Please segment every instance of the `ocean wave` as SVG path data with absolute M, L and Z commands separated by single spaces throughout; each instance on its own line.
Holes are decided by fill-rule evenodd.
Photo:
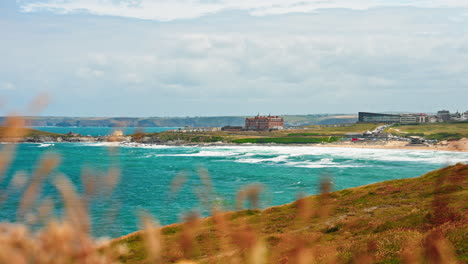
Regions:
M 291 156 L 287 155 L 280 155 L 280 156 L 269 158 L 247 158 L 243 158 L 236 160 L 236 162 L 245 163 L 259 163 L 270 162 L 277 163 L 284 162 Z
M 417 162 L 437 164 L 454 164 L 460 162 L 464 163 L 468 162 L 468 153 L 464 152 L 456 152 L 425 150 L 411 150 L 389 149 L 366 149 L 350 148 L 328 147 L 291 146 L 234 146 L 230 147 L 222 147 L 227 151 L 242 153 L 252 153 L 258 155 L 274 155 L 294 157 L 307 156 L 330 156 L 336 158 L 342 158 L 350 160 L 364 160 L 387 161 L 412 162 Z M 249 159 L 239 159 L 243 162 L 260 163 L 259 159 L 251 158 Z M 216 149 L 220 147 L 208 147 L 211 149 Z M 202 149 L 207 149 L 207 146 Z
M 121 143 L 119 142 L 79 142 L 75 144 L 78 144 L 82 146 L 100 147 L 119 147 Z
M 160 156 L 179 157 L 218 157 L 235 156 L 239 154 L 235 152 L 230 152 L 210 151 L 199 151 L 201 152 L 194 153 L 190 153 L 172 154 L 159 154 L 156 156 Z
M 395 162 L 416 162 L 432 164 L 441 164 L 445 165 L 468 162 L 468 153 L 464 152 L 457 152 L 426 150 L 379 149 L 350 148 L 334 147 L 294 146 L 260 146 L 256 145 L 248 146 L 179 146 L 153 145 L 134 143 L 128 143 L 103 142 L 99 143 L 82 143 L 91 146 L 116 146 L 138 148 L 155 149 L 155 156 L 188 157 L 231 157 L 235 159 L 234 161 L 242 163 L 283 163 L 287 162 L 292 166 L 299 166 L 312 168 L 335 167 L 342 167 L 342 168 L 363 166 L 354 164 L 363 160 Z M 339 163 L 326 163 L 327 160 L 323 160 L 319 163 L 313 161 L 314 157 L 323 157 L 324 155 L 327 159 L 340 158 L 346 160 Z M 157 153 L 158 149 L 176 149 L 185 153 Z M 305 160 L 301 163 L 296 163 L 299 157 Z M 261 156 L 277 156 L 267 158 Z M 341 164 L 344 162 L 352 164 Z
M 332 158 L 323 158 L 317 161 L 299 161 L 301 162 L 293 161 L 289 161 L 290 156 L 286 155 L 282 155 L 277 157 L 271 158 L 263 158 L 257 159 L 253 158 L 247 159 L 242 159 L 236 160 L 236 162 L 245 163 L 257 164 L 258 163 L 273 164 L 277 164 L 283 166 L 289 167 L 310 168 L 350 168 L 367 167 L 371 167 L 368 165 L 348 164 L 348 161 L 342 163 L 334 162 Z
M 173 146 L 163 145 L 159 145 L 135 143 L 120 143 L 120 147 L 134 148 L 153 149 L 172 149 L 179 148 L 181 147 Z
M 36 147 L 42 147 L 40 148 L 44 147 L 47 147 L 54 146 L 54 144 L 50 143 L 41 143 Z
M 155 145 L 136 143 L 132 143 L 112 142 L 79 142 L 81 143 L 76 143 L 83 146 L 100 147 L 113 147 L 132 148 L 153 149 L 164 149 L 177 148 L 179 147 L 173 146 L 159 145 Z

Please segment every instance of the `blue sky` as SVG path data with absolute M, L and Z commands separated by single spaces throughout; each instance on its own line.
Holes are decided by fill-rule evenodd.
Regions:
M 361 111 L 393 111 L 432 112 L 442 109 L 466 111 L 468 106 L 468 1 L 448 0 L 404 1 L 382 0 L 129 0 L 7 0 L 0 3 L 0 94 L 2 112 L 25 110 L 32 99 L 43 92 L 50 95 L 50 103 L 42 115 L 91 116 L 195 116 L 269 114 L 350 113 Z

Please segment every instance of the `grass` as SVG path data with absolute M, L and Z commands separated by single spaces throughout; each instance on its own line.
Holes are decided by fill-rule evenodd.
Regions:
M 183 259 L 190 259 L 199 263 L 247 263 L 250 258 L 257 257 L 263 261 L 257 263 L 278 263 L 306 258 L 308 262 L 327 263 L 371 262 L 376 263 L 400 263 L 405 259 L 415 259 L 414 263 L 438 263 L 454 263 L 468 260 L 468 246 L 466 242 L 467 222 L 467 213 L 466 202 L 468 194 L 467 185 L 468 165 L 459 164 L 435 171 L 417 178 L 390 181 L 329 193 L 325 190 L 323 194 L 304 198 L 290 204 L 268 208 L 264 210 L 252 210 L 218 213 L 211 217 L 182 224 L 175 224 L 161 228 L 162 263 L 174 263 Z M 140 231 L 112 242 L 114 247 L 124 245 L 129 248 L 129 254 L 120 258 L 121 263 L 145 263 L 145 246 L 143 242 L 144 232 Z M 192 243 L 187 244 L 186 238 L 191 238 Z
M 206 143 L 222 141 L 226 141 L 226 135 L 221 132 L 197 132 L 187 133 L 165 132 L 160 132 L 158 133 L 141 133 L 133 134 L 132 136 L 136 141 L 140 140 L 144 137 L 149 137 L 158 140 L 166 142 L 167 141 L 181 141 L 193 143 L 199 143 L 203 142 Z
M 394 125 L 386 129 L 387 132 L 394 133 L 423 133 L 427 135 L 435 134 L 440 133 L 451 133 L 468 134 L 468 123 L 436 123 L 432 124 L 425 124 L 403 125 Z
M 269 131 L 265 131 L 211 132 L 195 132 L 185 133 L 163 132 L 157 133 L 141 134 L 140 137 L 150 137 L 155 139 L 154 142 L 162 141 L 163 142 L 179 140 L 188 143 L 207 143 L 214 142 L 237 143 L 255 143 L 259 144 L 266 143 L 291 144 L 305 144 L 326 142 L 328 143 L 337 141 L 343 136 L 348 133 L 361 133 L 374 129 L 382 124 L 355 123 L 351 124 L 332 126 L 310 126 L 305 129 Z M 406 136 L 421 136 L 433 140 L 457 140 L 468 136 L 468 123 L 442 123 L 438 124 L 400 125 L 395 125 L 385 130 L 395 135 Z
M 402 125 L 394 125 L 386 129 L 386 131 L 396 135 L 405 136 L 419 136 L 424 137 L 431 140 L 436 140 L 440 141 L 445 140 L 458 140 L 462 138 L 468 138 L 468 123 L 437 123 L 433 124 L 424 124 Z
M 335 137 L 331 136 L 329 137 L 292 137 L 270 138 L 252 138 L 238 139 L 231 141 L 234 143 L 255 143 L 259 144 L 264 143 L 268 143 L 289 144 L 298 144 L 321 143 L 323 142 L 328 143 L 335 142 L 341 139 L 339 138 L 341 137 Z
M 290 133 L 286 135 L 289 137 L 293 137 L 308 136 L 321 136 L 321 134 L 319 133 L 313 133 L 304 132 L 300 133 Z
M 145 137 L 150 137 L 156 142 L 160 141 L 164 142 L 171 141 L 181 141 L 189 143 L 207 143 L 214 142 L 237 143 L 267 143 L 290 144 L 301 144 L 329 142 L 339 141 L 340 137 L 328 136 L 317 137 L 318 134 L 298 133 L 291 133 L 289 134 L 285 131 L 258 131 L 223 132 L 219 132 L 191 132 L 187 133 L 175 132 L 164 132 L 154 133 L 136 134 L 132 135 L 135 141 L 141 140 Z
M 26 137 L 39 137 L 43 136 L 50 137 L 57 137 L 64 136 L 66 135 L 49 132 L 41 131 L 33 129 L 25 128 L 18 128 L 19 131 L 16 133 L 18 133 L 25 136 Z M 3 138 L 5 135 L 6 137 L 6 133 L 5 132 L 10 128 L 4 127 L 0 127 L 0 138 Z
M 321 126 L 317 125 L 309 126 L 308 127 L 311 133 L 316 133 L 322 135 L 343 135 L 347 133 L 363 133 L 369 130 L 373 130 L 381 124 L 356 123 L 356 124 L 343 125 L 339 126 Z

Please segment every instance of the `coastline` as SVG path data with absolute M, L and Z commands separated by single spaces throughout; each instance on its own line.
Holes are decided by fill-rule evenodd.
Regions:
M 437 144 L 433 145 L 425 145 L 421 144 L 415 145 L 408 144 L 407 142 L 401 141 L 390 141 L 383 144 L 373 144 L 345 143 L 338 144 L 334 143 L 323 145 L 318 145 L 321 147 L 331 147 L 354 148 L 382 149 L 391 149 L 414 150 L 425 150 L 440 151 L 463 152 L 468 152 L 468 138 L 464 138 L 456 141 L 443 141 Z
M 126 143 L 122 142 L 114 145 L 127 146 L 137 145 L 140 146 L 182 146 L 180 147 L 189 146 L 193 147 L 197 146 L 206 147 L 214 146 L 212 147 L 247 146 L 284 146 L 307 147 L 330 147 L 343 148 L 366 149 L 389 149 L 412 150 L 446 151 L 451 152 L 468 152 L 468 139 L 464 138 L 460 140 L 447 142 L 442 142 L 436 145 L 409 145 L 408 142 L 402 141 L 398 141 L 380 142 L 375 144 L 361 143 L 336 143 L 314 144 L 278 144 L 274 143 L 262 144 L 257 144 L 245 143 L 241 144 L 237 143 L 170 143 L 172 144 L 164 143 L 160 144 L 131 142 Z
M 317 147 L 330 147 L 341 148 L 364 149 L 389 149 L 412 150 L 444 151 L 453 152 L 468 152 L 468 139 L 464 138 L 460 140 L 450 141 L 443 141 L 434 145 L 422 144 L 412 145 L 405 141 L 395 141 L 368 143 L 342 142 L 338 143 L 308 144 L 287 144 L 267 143 L 263 144 L 253 143 L 238 143 L 216 142 L 207 143 L 199 142 L 195 143 L 179 142 L 161 142 L 157 143 L 137 142 L 131 141 L 128 137 L 120 138 L 104 138 L 83 137 L 72 140 L 57 140 L 23 141 L 17 143 L 34 144 L 67 143 L 86 143 L 107 144 L 115 147 L 119 146 L 138 147 L 152 146 L 187 147 L 194 147 L 198 146 L 202 147 L 206 147 L 255 146 L 274 146 Z M 3 141 L 0 143 L 4 144 L 13 143 L 10 141 Z

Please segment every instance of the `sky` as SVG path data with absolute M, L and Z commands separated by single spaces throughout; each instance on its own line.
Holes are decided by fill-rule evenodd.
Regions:
M 18 0 L 0 0 L 0 113 L 5 114 L 13 111 L 25 114 L 65 116 L 204 116 L 274 114 L 354 113 L 359 111 L 376 112 L 435 112 L 442 109 L 468 111 L 468 1 L 461 0 Z M 43 111 L 35 113 L 26 112 L 33 99 L 47 93 L 49 103 Z

